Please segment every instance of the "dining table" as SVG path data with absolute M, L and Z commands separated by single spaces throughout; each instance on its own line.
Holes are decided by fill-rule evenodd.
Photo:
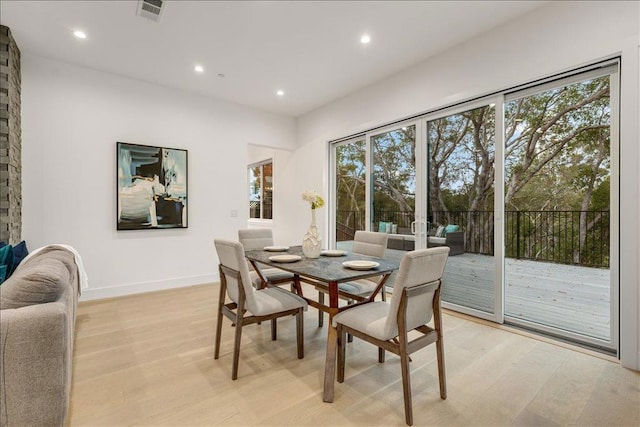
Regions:
M 385 258 L 377 258 L 339 250 L 324 251 L 319 258 L 309 258 L 304 256 L 301 246 L 281 247 L 273 246 L 266 249 L 246 251 L 245 255 L 256 271 L 265 286 L 267 281 L 260 271 L 260 264 L 280 269 L 292 273 L 295 292 L 306 300 L 313 307 L 328 313 L 329 317 L 326 350 L 323 395 L 323 402 L 332 402 L 334 398 L 334 384 L 336 372 L 337 330 L 333 325 L 333 317 L 340 312 L 362 304 L 372 302 L 383 287 L 392 273 L 399 268 L 399 261 Z M 338 284 L 372 277 L 381 276 L 378 286 L 371 295 L 365 297 L 349 294 L 339 289 Z M 325 305 L 316 300 L 305 296 L 303 290 L 302 283 L 307 283 L 328 294 L 329 305 Z M 339 306 L 339 297 L 353 299 L 357 303 Z

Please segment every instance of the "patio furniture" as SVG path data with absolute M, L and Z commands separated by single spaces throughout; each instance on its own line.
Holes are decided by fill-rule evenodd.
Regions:
M 219 259 L 220 289 L 217 318 L 214 359 L 218 359 L 219 355 L 223 315 L 230 319 L 235 326 L 235 333 L 233 357 L 232 379 L 236 381 L 238 372 L 239 355 L 242 330 L 245 325 L 271 320 L 272 341 L 277 339 L 277 329 L 276 318 L 295 315 L 296 319 L 297 350 L 299 359 L 304 358 L 303 327 L 303 311 L 307 310 L 308 304 L 304 299 L 286 290 L 276 287 L 272 287 L 256 290 L 251 284 L 249 271 L 242 244 L 228 240 L 216 239 L 214 242 Z M 232 302 L 225 304 L 227 294 Z
M 465 235 L 464 231 L 460 230 L 459 226 L 450 224 L 446 226 L 440 226 L 436 229 L 435 234 L 427 237 L 427 248 L 446 246 L 450 248 L 449 256 L 463 254 L 465 250 L 464 243 Z
M 251 283 L 258 289 L 271 285 L 291 284 L 291 291 L 294 291 L 293 282 L 293 275 L 280 269 L 274 268 L 265 269 L 261 270 L 262 276 L 257 273 L 251 263 L 248 263 L 250 274 Z M 257 228 L 253 229 L 242 229 L 238 230 L 238 235 L 239 241 L 243 246 L 245 251 L 262 249 L 266 247 L 274 245 L 272 230 L 264 228 Z
M 389 249 L 393 249 L 406 251 L 410 251 L 415 249 L 415 236 L 412 234 L 390 234 L 389 237 L 387 247 Z
M 334 316 L 331 324 L 337 328 L 338 341 L 337 382 L 344 382 L 346 335 L 350 334 L 377 346 L 379 350 L 379 362 L 384 363 L 385 349 L 400 356 L 404 395 L 405 417 L 407 425 L 413 425 L 413 421 L 409 358 L 410 354 L 432 343 L 436 343 L 440 392 L 441 399 L 446 399 L 446 386 L 442 329 L 442 318 L 440 306 L 440 293 L 442 277 L 448 256 L 449 247 L 416 250 L 403 255 L 394 287 L 393 295 L 390 302 L 374 302 L 349 309 Z M 409 340 L 409 334 L 413 331 L 420 332 L 420 336 Z M 434 328 L 426 326 L 433 316 Z

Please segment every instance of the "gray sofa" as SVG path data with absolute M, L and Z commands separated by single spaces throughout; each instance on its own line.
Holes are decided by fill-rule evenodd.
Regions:
M 0 287 L 0 426 L 63 426 L 68 413 L 72 371 L 72 361 L 75 323 L 79 284 L 79 276 L 73 253 L 64 249 L 46 247 L 23 261 L 11 276 Z

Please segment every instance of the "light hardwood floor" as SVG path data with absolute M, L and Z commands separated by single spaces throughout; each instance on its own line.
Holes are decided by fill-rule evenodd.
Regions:
M 241 426 L 264 425 L 272 426 L 405 425 L 399 360 L 389 353 L 384 364 L 378 364 L 376 348 L 356 339 L 348 345 L 345 383 L 336 385 L 334 403 L 322 403 L 322 391 L 326 328 L 317 328 L 317 312 L 310 308 L 305 317 L 305 359 L 296 358 L 295 318 L 281 320 L 278 325 L 278 341 L 270 341 L 270 324 L 250 325 L 243 334 L 238 381 L 231 381 L 233 328 L 228 320 L 224 320 L 220 360 L 213 360 L 214 329 L 218 284 L 210 284 L 166 291 L 80 303 L 77 318 L 71 405 L 68 424 L 82 426 L 118 425 L 177 426 L 220 425 Z M 518 425 L 640 426 L 640 373 L 625 369 L 606 357 L 578 351 L 446 312 L 443 320 L 448 400 L 439 399 L 435 345 L 412 354 L 412 382 L 415 425 L 491 426 Z

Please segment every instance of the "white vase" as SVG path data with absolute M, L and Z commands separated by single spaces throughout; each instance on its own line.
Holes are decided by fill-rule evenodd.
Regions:
M 302 244 L 302 250 L 305 257 L 310 258 L 317 258 L 320 256 L 321 248 L 321 240 L 316 223 L 315 209 L 312 209 L 312 220 L 309 229 L 304 236 Z

